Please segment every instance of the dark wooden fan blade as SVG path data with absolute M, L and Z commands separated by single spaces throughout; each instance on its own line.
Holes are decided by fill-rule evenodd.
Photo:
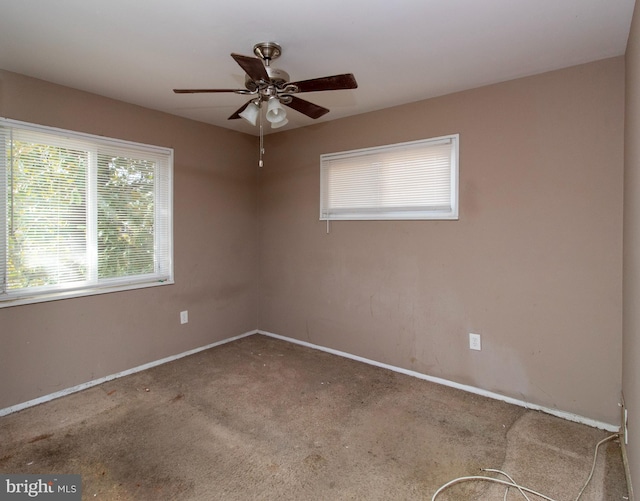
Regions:
M 296 82 L 290 83 L 299 88 L 299 92 L 308 92 L 333 90 L 352 89 L 357 88 L 357 83 L 353 74 L 340 74 L 342 75 L 337 75 Z
M 240 115 L 247 107 L 250 103 L 252 101 L 248 101 L 228 118 L 228 120 L 232 120 L 241 118 Z
M 185 93 L 219 93 L 238 92 L 238 89 L 173 89 L 174 93 L 180 94 Z
M 262 61 L 257 58 L 232 53 L 231 56 L 243 69 L 251 79 L 257 82 L 261 80 L 269 82 L 269 77 Z
M 294 96 L 291 96 L 291 103 L 283 103 L 287 106 L 314 119 L 316 119 L 324 115 L 330 111 L 329 109 L 320 106 Z

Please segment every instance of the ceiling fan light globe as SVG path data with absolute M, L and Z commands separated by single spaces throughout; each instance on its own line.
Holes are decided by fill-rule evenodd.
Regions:
M 251 103 L 238 115 L 244 119 L 252 125 L 254 126 L 257 124 L 257 120 L 259 113 L 259 108 L 255 103 Z
M 288 119 L 284 118 L 284 119 L 278 122 L 275 122 L 271 123 L 271 127 L 272 129 L 276 129 L 284 126 L 288 123 Z
M 286 120 L 286 111 L 281 104 L 277 98 L 274 97 L 269 99 L 266 114 L 266 118 L 269 122 L 273 124 L 277 124 L 285 120 Z

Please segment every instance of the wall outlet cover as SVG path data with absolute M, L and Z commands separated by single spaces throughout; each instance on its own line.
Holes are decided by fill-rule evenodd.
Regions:
M 471 350 L 475 350 L 480 351 L 481 349 L 481 338 L 480 334 L 470 333 L 469 334 L 469 347 Z

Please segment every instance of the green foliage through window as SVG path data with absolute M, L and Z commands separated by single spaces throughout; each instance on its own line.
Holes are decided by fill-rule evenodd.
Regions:
M 152 273 L 154 266 L 154 163 L 149 161 L 103 155 L 98 155 L 98 278 L 109 278 L 141 274 Z
M 86 222 L 85 209 L 88 156 L 86 152 L 30 142 L 13 141 L 7 162 L 11 167 L 8 171 L 8 211 L 9 216 L 8 241 L 8 289 L 12 290 L 84 280 L 86 276 Z
M 0 161 L 0 303 L 65 290 L 82 290 L 132 286 L 172 281 L 171 203 L 171 150 L 143 146 L 138 148 L 132 143 L 110 145 L 108 140 L 90 141 L 93 136 L 67 137 L 34 127 L 24 128 L 13 126 L 13 122 L 0 119 L 0 141 L 4 152 Z

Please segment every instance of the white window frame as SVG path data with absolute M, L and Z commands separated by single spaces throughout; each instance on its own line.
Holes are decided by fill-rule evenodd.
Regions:
M 62 141 L 72 141 L 88 151 L 91 159 L 87 174 L 88 185 L 86 211 L 88 219 L 95 218 L 96 204 L 96 193 L 97 151 L 107 151 L 111 154 L 125 156 L 135 153 L 146 160 L 156 161 L 156 171 L 154 179 L 155 201 L 163 199 L 163 205 L 157 204 L 155 208 L 155 269 L 153 273 L 126 277 L 97 279 L 96 273 L 90 273 L 85 280 L 64 285 L 27 288 L 10 291 L 6 291 L 8 258 L 7 251 L 8 247 L 7 181 L 8 169 L 5 163 L 7 157 L 4 144 L 0 144 L 0 308 L 12 306 L 150 287 L 174 284 L 173 259 L 173 149 L 110 138 L 29 123 L 0 117 L 0 126 L 51 135 L 53 143 L 57 138 Z M 96 236 L 96 230 L 93 224 L 87 224 L 87 254 L 90 259 L 97 259 L 97 249 L 95 243 L 90 243 Z
M 453 134 L 429 139 L 320 155 L 320 220 L 458 220 L 459 134 Z M 439 186 L 435 187 L 427 182 L 420 185 L 420 189 L 411 194 L 414 198 L 413 203 L 384 202 L 379 193 L 384 184 L 387 195 L 393 191 L 387 187 L 398 179 L 406 185 L 409 178 L 407 172 L 402 173 L 402 163 L 397 160 L 399 155 L 414 152 L 427 152 L 430 148 L 437 147 L 444 151 L 443 145 L 450 145 L 447 154 L 448 169 L 444 169 L 444 155 L 439 158 L 440 163 L 438 168 Z M 365 187 L 361 184 L 355 185 L 356 181 L 341 180 L 332 182 L 332 173 L 337 174 L 340 168 L 355 168 L 361 171 L 362 177 L 369 186 Z M 421 174 L 427 174 L 432 168 L 427 164 L 420 165 L 420 158 L 416 156 Z M 439 201 L 437 205 L 428 201 L 430 195 L 439 190 Z M 393 169 L 386 169 L 384 174 L 379 174 L 383 169 L 379 169 L 391 163 L 395 165 Z M 394 196 L 402 195 L 397 189 Z M 416 183 L 412 190 L 420 184 Z

